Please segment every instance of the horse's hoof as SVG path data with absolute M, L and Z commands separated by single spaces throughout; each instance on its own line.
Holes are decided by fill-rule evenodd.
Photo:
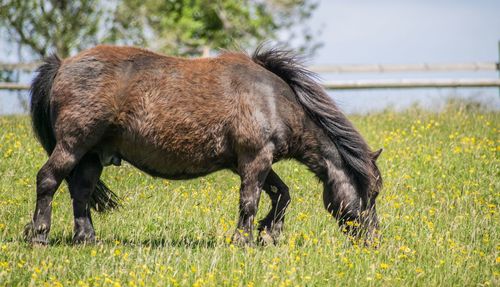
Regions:
M 97 241 L 94 234 L 88 235 L 80 234 L 78 234 L 74 236 L 72 241 L 74 245 L 92 245 L 97 243 Z
M 261 245 L 267 246 L 268 245 L 275 245 L 277 242 L 275 238 L 267 231 L 265 230 L 263 230 L 259 232 L 258 243 Z
M 23 233 L 23 237 L 25 241 L 31 243 L 31 242 L 34 237 L 34 227 L 33 222 L 30 222 L 25 225 Z
M 26 223 L 23 234 L 24 240 L 28 243 L 33 245 L 34 246 L 45 246 L 49 244 L 48 235 L 46 234 L 37 234 L 35 231 L 33 222 L 31 222 L 27 224 Z
M 252 246 L 253 244 L 252 236 L 250 234 L 241 232 L 240 231 L 236 231 L 233 236 L 232 239 L 231 243 L 235 245 L 241 246 L 243 247 L 248 246 Z
M 31 241 L 32 246 L 39 246 L 41 247 L 46 246 L 50 243 L 49 242 L 46 238 L 33 238 Z

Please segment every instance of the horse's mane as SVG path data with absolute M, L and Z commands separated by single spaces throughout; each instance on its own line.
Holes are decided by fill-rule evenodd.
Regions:
M 348 169 L 357 175 L 356 179 L 360 183 L 362 187 L 366 187 L 370 184 L 373 174 L 371 153 L 368 145 L 352 124 L 338 108 L 320 84 L 316 83 L 317 75 L 306 69 L 297 56 L 290 51 L 274 48 L 266 48 L 262 45 L 256 49 L 252 56 L 253 61 L 275 74 L 285 81 L 293 90 L 300 104 L 309 116 L 317 125 L 323 129 L 335 145 L 345 164 Z

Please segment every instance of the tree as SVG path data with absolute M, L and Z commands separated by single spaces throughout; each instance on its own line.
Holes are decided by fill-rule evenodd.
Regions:
M 73 51 L 80 50 L 90 45 L 97 43 L 97 33 L 102 13 L 99 9 L 98 0 L 82 0 L 78 1 L 62 0 L 32 0 L 28 1 L 18 0 L 2 0 L 0 7 L 0 24 L 7 30 L 9 38 L 23 46 L 28 47 L 41 57 L 46 56 L 50 52 L 56 52 L 63 57 L 67 56 Z
M 208 0 L 125 0 L 116 8 L 114 26 L 117 27 L 134 22 L 142 23 L 144 30 L 135 36 L 141 36 L 141 40 L 147 41 L 153 46 L 167 53 L 198 55 L 210 48 L 229 48 L 234 46 L 247 47 L 263 40 L 279 40 L 279 32 L 301 24 L 305 20 L 310 17 L 317 5 L 315 1 L 297 0 L 269 0 L 265 1 L 233 0 L 218 1 Z M 303 34 L 301 38 L 306 40 L 300 48 L 313 50 L 318 45 L 311 41 L 312 33 L 307 30 L 302 30 Z
M 269 39 L 280 40 L 279 31 L 300 26 L 303 20 L 309 18 L 316 5 L 315 0 L 153 0 L 118 0 L 114 1 L 84 0 L 75 1 L 65 0 L 0 0 L 0 27 L 7 31 L 9 39 L 35 52 L 41 58 L 54 51 L 63 57 L 98 43 L 132 44 L 146 46 L 172 54 L 191 55 L 199 55 L 211 48 L 230 48 L 236 46 L 244 48 L 254 45 L 258 42 Z M 310 33 L 306 31 L 303 36 L 306 44 L 301 48 L 314 48 Z

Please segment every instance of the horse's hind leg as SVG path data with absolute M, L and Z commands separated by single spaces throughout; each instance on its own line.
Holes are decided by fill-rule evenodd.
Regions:
M 71 174 L 68 179 L 68 184 L 72 200 L 74 216 L 74 232 L 73 243 L 91 243 L 95 242 L 95 233 L 92 222 L 89 203 L 90 197 L 101 174 L 103 168 L 100 162 L 99 157 L 95 154 L 86 154 L 80 161 Z
M 99 141 L 107 127 L 107 115 L 85 107 L 73 106 L 70 108 L 64 109 L 60 108 L 57 113 L 58 117 L 55 123 L 54 130 L 57 141 L 55 147 L 46 163 L 40 170 L 37 175 L 37 198 L 35 212 L 33 218 L 33 222 L 29 224 L 25 230 L 26 239 L 36 244 L 47 244 L 51 223 L 52 200 L 54 195 L 62 180 L 67 178 L 80 161 L 85 154 Z
M 25 233 L 26 239 L 35 244 L 48 244 L 48 235 L 51 225 L 52 199 L 57 189 L 64 178 L 66 178 L 75 166 L 81 156 L 77 153 L 69 150 L 63 144 L 56 144 L 56 146 L 48 160 L 39 171 L 37 175 L 36 185 L 37 193 L 35 212 L 33 218 L 33 222 L 26 227 Z
M 266 179 L 263 188 L 270 198 L 272 203 L 272 208 L 266 217 L 259 222 L 259 242 L 264 243 L 262 244 L 276 243 L 282 229 L 286 210 L 291 200 L 288 187 L 272 169 Z

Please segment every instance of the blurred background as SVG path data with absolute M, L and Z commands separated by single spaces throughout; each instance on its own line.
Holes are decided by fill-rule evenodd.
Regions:
M 217 1 L 199 0 L 92 0 L 74 1 L 36 0 L 26 1 L 0 0 L 0 82 L 8 86 L 0 90 L 0 114 L 13 114 L 26 113 L 29 99 L 26 87 L 30 82 L 37 63 L 43 57 L 54 52 L 63 57 L 71 56 L 86 48 L 102 43 L 141 46 L 163 53 L 189 57 L 214 56 L 222 49 L 243 49 L 251 52 L 261 41 L 269 41 L 301 53 L 307 57 L 307 64 L 317 72 L 333 98 L 348 113 L 369 113 L 391 108 L 398 110 L 417 104 L 427 109 L 437 110 L 451 98 L 465 99 L 483 103 L 496 110 L 500 109 L 500 89 L 498 65 L 500 54 L 500 0 L 443 0 L 439 1 L 423 0 L 358 0 L 354 1 L 328 0 L 221 0 Z

